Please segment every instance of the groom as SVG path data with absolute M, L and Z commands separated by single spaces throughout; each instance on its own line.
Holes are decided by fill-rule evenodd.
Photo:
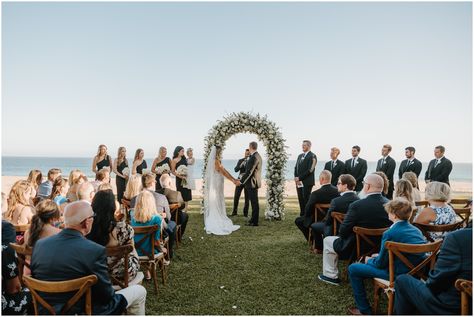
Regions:
M 258 190 L 261 186 L 261 179 L 262 159 L 257 150 L 257 142 L 251 142 L 249 145 L 250 154 L 246 165 L 245 172 L 240 181 L 236 180 L 236 185 L 244 186 L 247 191 L 250 201 L 252 209 L 252 215 L 250 220 L 247 226 L 258 226 L 259 213 Z

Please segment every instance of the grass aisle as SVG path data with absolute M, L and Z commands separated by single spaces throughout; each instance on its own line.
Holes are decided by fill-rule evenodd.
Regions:
M 232 218 L 235 224 L 241 225 L 240 229 L 228 236 L 207 235 L 203 229 L 203 217 L 200 213 L 199 201 L 195 201 L 191 206 L 189 223 L 182 243 L 176 253 L 178 257 L 170 264 L 168 286 L 159 285 L 159 295 L 155 294 L 152 282 L 145 282 L 148 291 L 147 302 L 147 314 L 155 315 L 301 315 L 346 314 L 347 307 L 353 304 L 352 291 L 349 284 L 345 283 L 338 287 L 329 285 L 316 280 L 316 274 L 322 272 L 322 255 L 311 255 L 302 235 L 293 223 L 297 213 L 297 199 L 288 199 L 286 204 L 287 212 L 284 220 L 270 222 L 260 218 L 260 227 L 248 227 L 244 225 L 246 219 L 241 215 Z M 260 211 L 265 210 L 262 198 Z M 227 204 L 229 214 L 230 201 L 228 199 Z

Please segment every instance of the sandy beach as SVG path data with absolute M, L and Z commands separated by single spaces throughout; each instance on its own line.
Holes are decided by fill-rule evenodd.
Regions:
M 451 182 L 451 187 L 453 190 L 453 198 L 462 197 L 472 197 L 472 183 L 466 182 Z M 17 181 L 22 179 L 26 180 L 26 177 L 16 176 L 2 176 L 2 182 L 1 186 L 2 188 L 2 192 L 8 194 L 13 184 Z M 293 181 L 286 181 L 285 188 L 285 192 L 288 197 L 297 197 L 296 188 Z M 234 184 L 227 180 L 225 180 L 224 190 L 225 192 L 225 197 L 233 197 L 235 188 Z M 193 190 L 193 197 L 198 198 L 202 196 L 201 189 L 202 183 L 202 179 L 195 180 L 196 186 L 196 190 Z M 259 191 L 259 197 L 265 197 L 266 193 L 266 185 L 264 181 L 263 182 L 262 187 Z M 420 190 L 423 194 L 425 186 L 425 182 L 420 182 Z M 115 194 L 116 193 L 115 178 L 112 179 L 111 183 Z M 313 187 L 314 191 L 320 187 L 318 183 Z

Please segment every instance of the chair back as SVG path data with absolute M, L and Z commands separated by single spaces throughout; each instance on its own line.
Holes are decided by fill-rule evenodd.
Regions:
M 130 214 L 131 204 L 131 200 L 130 200 L 123 198 L 122 197 L 121 202 L 125 210 L 126 219 L 125 219 L 127 224 L 130 224 Z
M 433 269 L 436 261 L 436 256 L 442 244 L 442 239 L 437 241 L 424 244 L 410 244 L 388 241 L 385 243 L 385 247 L 388 251 L 389 255 L 389 276 L 390 288 L 394 288 L 395 274 L 395 258 L 399 258 L 399 260 L 407 266 L 411 270 L 406 274 L 419 277 L 426 280 L 427 277 L 423 269 L 429 265 L 430 269 Z M 430 253 L 427 257 L 417 265 L 415 265 L 408 260 L 406 256 L 402 253 L 414 254 L 425 253 Z
M 385 228 L 374 228 L 374 229 L 355 226 L 353 230 L 356 236 L 356 250 L 357 254 L 356 261 L 361 261 L 366 256 L 371 255 L 378 252 L 380 249 L 381 238 L 384 232 L 389 229 L 389 227 Z M 365 247 L 363 252 L 362 244 L 364 242 Z
M 409 219 L 409 223 L 411 223 L 412 224 L 415 218 L 418 211 L 418 208 L 414 208 L 413 210 L 412 208 L 412 213 Z
M 457 215 L 458 216 L 463 220 L 464 224 L 463 226 L 466 227 L 469 221 L 471 214 L 471 208 L 467 207 L 468 208 L 453 208 L 453 209 Z
M 138 241 L 135 240 L 135 247 L 137 251 L 139 250 L 142 254 L 148 256 L 150 261 L 154 261 L 155 247 L 155 234 L 158 229 L 158 225 L 153 225 L 151 226 L 135 226 L 133 227 L 135 236 L 140 235 L 138 234 L 143 234 L 143 237 Z M 144 249 L 144 243 L 149 239 L 151 247 L 147 250 Z
M 315 205 L 313 213 L 313 222 L 317 222 L 321 220 L 326 216 L 327 212 L 330 207 L 330 204 L 328 203 L 324 204 L 320 203 L 316 204 Z
M 35 279 L 30 276 L 25 276 L 23 277 L 25 284 L 29 289 L 32 295 L 35 315 L 39 315 L 38 308 L 38 304 L 39 304 L 48 310 L 52 315 L 56 315 L 54 308 L 43 299 L 37 292 L 52 293 L 63 293 L 77 291 L 66 303 L 61 310 L 59 314 L 64 315 L 85 295 L 85 314 L 92 315 L 91 286 L 97 283 L 97 279 L 96 275 L 91 275 L 80 278 L 71 280 L 51 282 L 52 281 L 43 281 Z
M 31 271 L 29 262 L 27 261 L 27 257 L 31 258 L 32 253 L 33 249 L 25 244 L 21 245 L 14 243 L 10 243 L 10 245 L 15 251 L 16 252 L 18 261 L 19 277 L 21 283 L 24 287 L 23 277 L 24 273 L 24 267 L 26 266 Z
M 412 224 L 419 228 L 428 241 L 433 242 L 435 240 L 431 237 L 430 232 L 438 232 L 445 233 L 457 230 L 461 228 L 462 228 L 463 224 L 464 224 L 464 220 L 452 224 L 438 225 L 424 224 L 414 223 Z
M 119 262 L 123 259 L 124 266 L 123 275 L 121 280 L 109 274 L 111 280 L 113 285 L 119 285 L 123 289 L 128 287 L 129 281 L 129 256 L 132 251 L 133 253 L 133 245 L 129 244 L 124 245 L 112 247 L 106 247 L 106 255 L 109 257 L 114 257 L 116 262 L 112 264 L 113 267 L 117 262 Z
M 427 207 L 429 206 L 429 202 L 425 200 L 421 201 L 415 201 L 415 206 L 418 207 Z
M 455 281 L 455 288 L 461 292 L 461 315 L 471 315 L 470 313 L 469 296 L 472 300 L 472 281 L 461 279 L 459 279 Z
M 169 205 L 170 209 L 170 211 L 171 213 L 176 211 L 175 216 L 173 220 L 174 220 L 177 225 L 178 223 L 178 212 L 180 205 L 179 203 L 174 203 L 176 204 L 171 204 Z
M 458 205 L 462 207 L 463 208 L 468 208 L 472 201 L 472 199 L 468 199 L 466 198 L 464 199 L 450 199 L 452 200 L 448 203 L 451 205 Z
M 338 212 L 332 211 L 331 210 L 331 215 L 333 219 L 333 235 L 336 236 L 338 232 L 338 226 L 343 223 L 344 219 L 346 214 Z

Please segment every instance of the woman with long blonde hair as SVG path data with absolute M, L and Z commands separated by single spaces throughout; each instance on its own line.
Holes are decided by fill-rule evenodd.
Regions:
M 14 225 L 23 225 L 31 223 L 31 220 L 34 214 L 34 208 L 30 205 L 30 201 L 32 194 L 34 190 L 32 186 L 25 180 L 18 180 L 12 187 L 9 194 L 8 203 L 8 207 L 7 211 L 5 215 L 5 219 L 9 221 Z
M 109 156 L 107 152 L 107 148 L 104 144 L 100 144 L 98 148 L 97 154 L 94 156 L 92 166 L 92 170 L 95 174 L 100 170 L 104 168 L 108 168 L 110 172 L 112 161 L 110 155 Z
M 129 179 L 124 194 L 124 198 L 128 200 L 130 200 L 134 197 L 138 195 L 142 189 L 141 175 L 132 175 Z
M 82 171 L 78 169 L 75 169 L 70 172 L 68 179 L 69 189 L 66 195 L 67 198 L 69 202 L 72 202 L 78 200 L 77 195 L 77 190 L 80 184 L 88 180 L 87 179 Z
M 406 198 L 412 205 L 414 209 L 415 207 L 415 202 L 413 198 L 413 187 L 411 183 L 407 180 L 403 179 L 399 179 L 395 185 L 395 193 L 394 197 L 402 197 Z
M 143 174 L 143 170 L 147 168 L 147 164 L 145 160 L 144 159 L 144 150 L 140 148 L 138 148 L 135 153 L 135 154 L 132 167 L 132 173 L 133 175 L 138 174 Z
M 27 181 L 32 185 L 34 190 L 35 190 L 35 194 L 38 190 L 38 187 L 41 185 L 43 176 L 42 175 L 42 171 L 34 169 L 36 170 L 31 170 L 29 173 Z M 36 194 L 35 195 L 36 197 Z
M 155 175 L 156 173 L 156 181 L 157 181 L 155 189 L 157 191 L 162 188 L 162 187 L 159 180 L 164 173 L 169 174 L 171 171 L 171 161 L 169 157 L 167 157 L 167 151 L 166 147 L 162 146 L 159 149 L 159 151 L 158 155 L 153 161 L 151 170 Z M 168 172 L 166 172 L 160 173 L 157 169 L 158 167 L 165 166 L 165 168 L 167 164 L 167 166 Z
M 117 157 L 114 161 L 113 166 L 113 172 L 117 175 L 116 177 L 117 199 L 120 203 L 123 198 L 127 183 L 127 180 L 129 176 L 129 173 L 124 173 L 125 168 L 128 168 L 128 161 L 126 157 L 126 148 L 122 146 L 118 148 Z

